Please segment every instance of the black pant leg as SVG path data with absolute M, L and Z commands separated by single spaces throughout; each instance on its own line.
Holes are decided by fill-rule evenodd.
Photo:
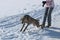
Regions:
M 48 15 L 48 26 L 51 26 L 51 14 L 53 10 L 52 6 L 49 10 Z
M 45 26 L 46 19 L 48 15 L 47 16 L 49 8 L 47 7 L 45 11 L 43 22 L 43 24 L 41 25 Z

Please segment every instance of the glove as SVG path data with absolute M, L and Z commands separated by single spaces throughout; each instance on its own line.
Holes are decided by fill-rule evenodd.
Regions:
M 44 4 L 41 6 L 44 7 Z
M 46 1 L 42 1 L 43 5 L 42 4 L 43 8 L 45 4 L 46 2 Z

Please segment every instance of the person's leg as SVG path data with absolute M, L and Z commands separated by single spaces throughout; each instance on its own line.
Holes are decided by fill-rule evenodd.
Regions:
M 48 15 L 48 26 L 47 27 L 51 26 L 51 14 L 53 10 L 52 6 L 49 10 Z
M 45 25 L 46 20 L 49 8 L 47 7 L 45 11 L 44 17 L 42 25 L 41 29 L 42 27 L 42 30 Z

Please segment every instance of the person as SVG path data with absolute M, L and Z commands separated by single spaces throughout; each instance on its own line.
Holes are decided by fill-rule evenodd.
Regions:
M 44 16 L 42 26 L 41 28 L 43 29 L 45 26 L 45 23 L 47 19 L 48 25 L 46 27 L 50 27 L 51 25 L 51 14 L 54 8 L 54 0 L 48 0 L 41 2 L 43 3 L 42 7 L 43 5 L 43 8 L 46 3 L 46 7 Z

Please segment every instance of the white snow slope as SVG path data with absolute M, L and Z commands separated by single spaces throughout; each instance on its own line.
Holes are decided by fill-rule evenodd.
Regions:
M 7 11 L 3 11 L 3 9 L 2 9 L 3 7 L 2 6 L 4 5 L 2 5 L 2 6 L 0 5 L 2 8 L 0 9 L 2 15 L 1 15 L 1 18 L 0 18 L 0 40 L 60 40 L 60 6 L 59 3 L 60 1 L 58 0 L 55 1 L 55 3 L 56 4 L 52 14 L 52 26 L 50 28 L 44 28 L 44 29 L 38 28 L 33 26 L 32 24 L 28 26 L 27 30 L 25 32 L 20 32 L 20 30 L 22 26 L 22 24 L 20 19 L 25 15 L 27 14 L 36 19 L 39 19 L 40 20 L 39 22 L 40 22 L 40 24 L 42 24 L 43 15 L 44 15 L 45 8 L 41 7 L 41 5 L 38 2 L 40 2 L 41 0 L 38 1 L 37 0 L 34 0 L 32 1 L 32 0 L 30 0 L 28 1 L 28 0 L 25 0 L 26 2 L 28 2 L 29 4 L 28 4 L 28 7 L 26 7 L 25 8 L 23 7 L 24 10 L 25 10 L 24 13 L 21 13 L 21 11 L 23 11 L 22 9 L 20 12 L 18 11 L 18 12 L 15 12 L 16 10 L 14 9 L 14 11 L 12 10 L 12 8 L 11 8 L 11 11 L 7 10 Z M 32 9 L 28 11 L 29 8 L 29 5 L 34 5 L 31 7 L 30 8 L 33 8 L 33 9 Z M 3 15 L 5 13 L 7 12 L 7 15 L 4 16 L 4 15 Z M 9 15 L 10 12 L 12 13 Z M 7 9 L 10 8 L 8 7 Z M 24 1 L 24 0 L 22 1 L 24 3 L 23 1 Z M 19 3 L 19 1 L 17 1 Z M 29 3 L 29 1 L 31 2 Z M 35 3 L 37 1 L 37 3 Z M 5 2 L 6 4 L 8 4 Z M 26 9 L 28 10 L 26 11 Z M 4 13 L 2 14 L 2 12 Z M 11 2 L 12 0 L 10 1 Z M 8 1 L 9 4 L 9 1 Z M 12 5 L 9 5 L 12 6 Z M 4 6 L 7 7 L 7 6 Z M 16 2 L 16 0 L 15 1 Z M 22 6 L 21 7 L 22 8 Z M 36 7 L 34 8 L 34 7 Z M 14 13 L 16 13 L 14 14 Z M 0 0 L 1 1 L 1 0 Z M 7 0 L 6 1 L 7 1 Z M 20 0 L 21 1 L 21 0 Z M 1 2 L 2 3 L 2 2 Z M 13 2 L 12 2 L 13 3 Z M 33 2 L 34 2 L 34 3 Z M 4 3 L 3 3 L 4 4 Z M 31 3 L 31 4 L 30 3 Z M 33 4 L 32 3 L 33 3 Z M 38 4 L 38 5 L 37 4 Z M 17 5 L 18 6 L 18 5 Z M 19 6 L 20 7 L 20 6 Z M 1 9 L 2 9 L 2 10 Z M 18 10 L 18 9 L 17 9 Z M 20 9 L 19 9 L 20 10 Z M 9 12 L 8 11 L 9 11 Z M 12 16 L 11 16 L 12 15 Z M 46 24 L 47 24 L 47 23 Z

